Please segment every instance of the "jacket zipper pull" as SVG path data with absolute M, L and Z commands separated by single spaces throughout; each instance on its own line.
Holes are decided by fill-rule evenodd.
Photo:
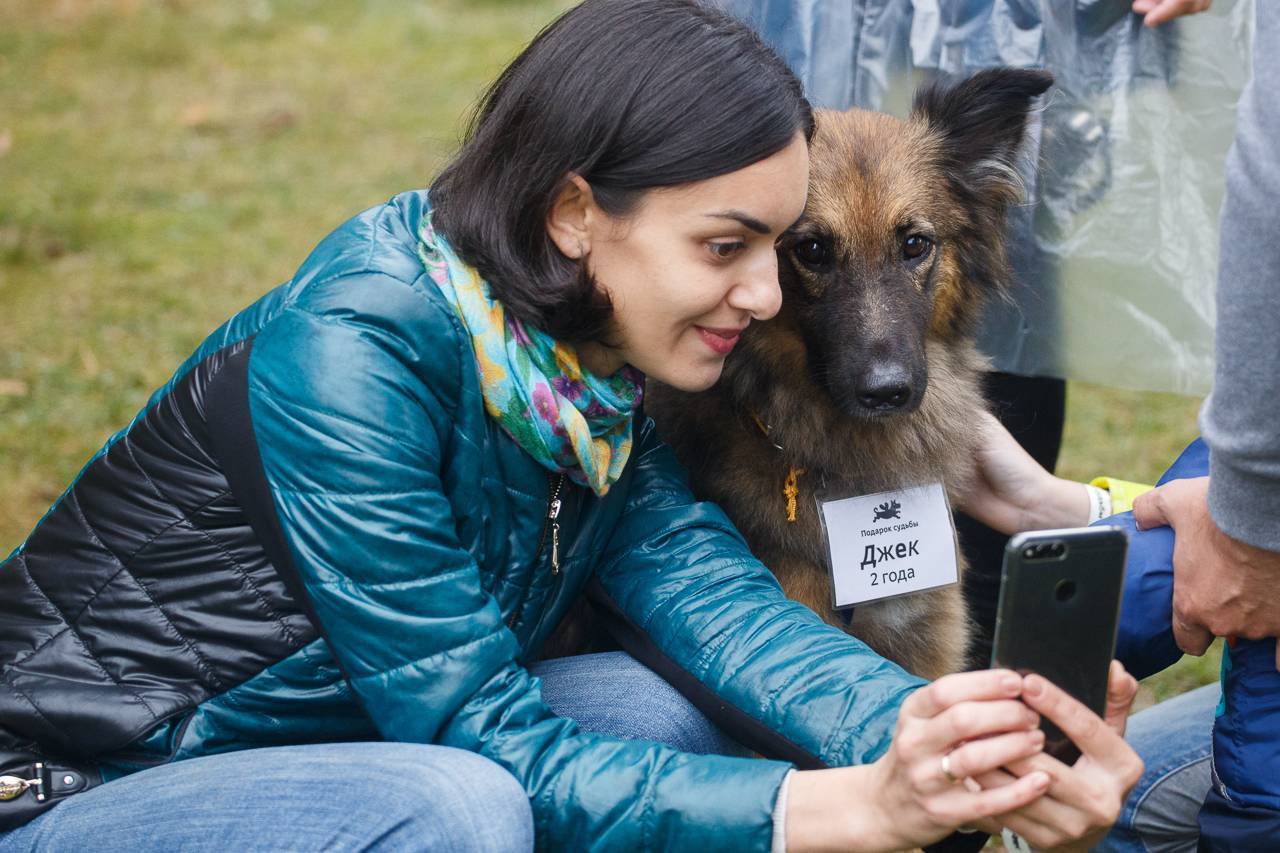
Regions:
M 551 501 L 548 516 L 551 525 L 551 544 L 550 561 L 553 575 L 558 575 L 560 570 L 559 557 L 559 531 L 560 527 L 557 520 L 561 507 L 561 501 L 558 497 Z

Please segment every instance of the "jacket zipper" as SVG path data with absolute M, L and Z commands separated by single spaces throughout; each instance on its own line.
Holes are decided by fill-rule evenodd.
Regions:
M 549 532 L 551 536 L 551 551 L 550 558 L 552 575 L 558 577 L 560 573 L 559 552 L 559 527 L 558 518 L 561 510 L 562 502 L 560 497 L 563 487 L 565 476 L 561 474 L 548 474 L 549 490 L 548 508 L 537 549 L 534 556 L 535 561 L 541 556 Z M 524 608 L 520 606 L 512 612 L 507 621 L 507 626 L 514 630 L 515 624 Z
M 549 475 L 549 503 L 543 530 L 539 542 L 537 553 L 541 554 L 549 532 L 551 540 L 550 562 L 553 576 L 558 576 L 560 572 L 559 551 L 559 540 L 560 526 L 558 520 L 562 505 L 561 496 L 565 478 L 564 474 Z

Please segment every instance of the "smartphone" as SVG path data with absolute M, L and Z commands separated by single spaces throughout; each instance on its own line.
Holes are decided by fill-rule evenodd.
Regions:
M 1128 542 L 1126 530 L 1116 527 L 1094 527 L 1021 533 L 1012 537 L 1005 548 L 991 666 L 1041 674 L 1101 716 L 1104 712 L 1110 662 L 1114 654 Z M 1080 756 L 1077 747 L 1051 722 L 1042 720 L 1047 752 L 1069 764 Z

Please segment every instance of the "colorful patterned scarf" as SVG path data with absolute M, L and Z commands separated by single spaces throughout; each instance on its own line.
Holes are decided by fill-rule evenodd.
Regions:
M 434 232 L 428 214 L 424 214 L 420 228 L 419 254 L 431 278 L 452 305 L 472 342 L 480 375 L 485 409 L 517 444 L 550 471 L 563 473 L 576 483 L 590 487 L 597 495 L 604 495 L 621 474 L 632 447 L 632 418 L 640 405 L 643 387 L 641 374 L 629 365 L 604 380 L 581 368 L 576 350 L 535 328 L 527 328 L 490 297 L 487 283 L 455 254 L 444 238 Z

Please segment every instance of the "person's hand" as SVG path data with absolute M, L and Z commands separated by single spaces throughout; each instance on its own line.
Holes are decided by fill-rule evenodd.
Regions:
M 975 790 L 962 782 L 1040 753 L 1045 741 L 1039 726 L 1039 715 L 1018 699 L 1025 687 L 1022 677 L 1007 669 L 949 675 L 916 692 L 903 705 L 889 752 L 872 767 L 879 771 L 878 789 L 882 792 L 880 814 L 899 834 L 904 846 L 921 846 L 943 837 L 961 825 L 970 825 L 990 815 L 1004 813 L 1000 803 L 990 797 L 1003 789 Z M 1042 795 L 1050 781 L 1048 774 L 1034 771 L 1022 775 L 1002 796 L 1019 801 L 1018 808 Z
M 997 419 L 988 413 L 983 413 L 977 425 L 980 442 L 976 457 L 976 476 L 963 492 L 955 496 L 958 508 L 982 523 L 1007 534 L 1028 530 L 1081 526 L 1088 522 L 1090 501 L 1085 485 L 1054 477 L 1027 453 Z
M 1101 718 L 1040 675 L 1028 675 L 1024 681 L 1023 700 L 1054 723 L 1081 749 L 1081 757 L 1070 767 L 1043 752 L 978 777 L 975 782 L 984 789 L 1016 783 L 1031 773 L 1047 773 L 1052 780 L 1046 795 L 1018 809 L 976 824 L 994 834 L 1007 827 L 1040 850 L 1089 850 L 1096 844 L 1116 821 L 1125 798 L 1144 770 L 1142 761 L 1123 738 L 1126 719 L 1137 691 L 1137 682 L 1114 660 L 1110 668 L 1105 716 Z
M 1174 563 L 1173 630 L 1178 646 L 1187 654 L 1203 655 L 1215 636 L 1254 639 L 1280 636 L 1280 553 L 1257 548 L 1230 537 L 1217 526 L 1210 513 L 1207 500 L 1209 477 L 1175 480 L 1139 497 L 1134 504 L 1134 518 L 1141 529 L 1169 525 L 1175 532 Z M 1277 666 L 1280 670 L 1280 645 L 1277 646 Z
M 1210 8 L 1212 0 L 1134 0 L 1132 7 L 1132 12 L 1144 16 L 1144 27 L 1154 27 L 1181 16 L 1203 12 Z
M 984 817 L 1014 811 L 1041 796 L 1050 784 L 1049 773 L 1034 769 L 992 790 L 972 790 L 961 782 L 967 777 L 980 776 L 1039 753 L 1044 741 L 1037 714 L 1019 700 L 1024 679 L 1010 670 L 988 670 L 946 676 L 912 694 L 903 704 L 889 751 L 872 765 L 795 773 L 791 779 L 787 803 L 786 842 L 788 851 L 833 850 L 898 850 L 926 845 Z

